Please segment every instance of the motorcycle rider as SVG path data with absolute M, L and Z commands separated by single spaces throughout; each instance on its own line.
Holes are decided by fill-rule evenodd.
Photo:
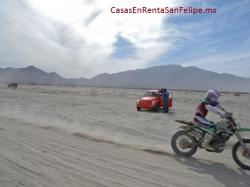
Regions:
M 226 112 L 224 108 L 220 106 L 218 99 L 219 99 L 220 95 L 220 93 L 216 90 L 208 90 L 205 96 L 205 99 L 202 101 L 200 103 L 196 109 L 195 115 L 193 119 L 194 124 L 204 127 L 206 130 L 205 138 L 203 144 L 202 142 L 202 147 L 208 150 L 214 150 L 214 149 L 210 144 L 211 141 L 214 133 L 216 131 L 215 124 L 207 119 L 206 117 L 209 111 L 219 115 L 221 118 L 225 118 L 227 115 L 231 115 L 227 112 Z

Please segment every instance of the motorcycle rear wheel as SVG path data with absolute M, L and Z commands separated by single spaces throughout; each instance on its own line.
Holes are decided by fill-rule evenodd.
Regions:
M 238 142 L 233 146 L 232 153 L 233 158 L 236 163 L 242 168 L 248 170 L 250 170 L 250 139 L 243 139 L 243 141 L 247 147 L 249 149 L 244 151 L 241 146 L 240 142 Z
M 197 149 L 196 141 L 194 137 L 190 136 L 187 132 L 187 131 L 184 130 L 176 132 L 172 137 L 171 142 L 171 144 L 172 148 L 175 153 L 180 156 L 185 157 L 189 157 L 196 153 Z M 178 141 L 179 139 L 179 143 Z

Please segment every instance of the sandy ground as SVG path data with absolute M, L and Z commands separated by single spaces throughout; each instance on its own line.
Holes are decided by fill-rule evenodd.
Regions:
M 171 135 L 178 129 L 178 125 L 173 120 L 178 119 L 191 120 L 195 107 L 205 93 L 174 91 L 174 109 L 168 114 L 149 112 L 145 111 L 137 112 L 135 106 L 135 102 L 143 94 L 144 90 L 126 89 L 65 87 L 39 86 L 21 86 L 17 90 L 7 89 L 3 84 L 0 88 L 0 186 L 6 187 L 11 186 L 111 186 L 131 186 L 135 187 L 162 186 L 250 186 L 250 172 L 240 169 L 233 161 L 231 155 L 231 147 L 236 140 L 232 139 L 224 152 L 220 154 L 210 153 L 200 149 L 191 159 L 179 158 L 173 154 L 170 145 Z M 250 107 L 250 95 L 245 94 L 240 96 L 229 94 L 221 97 L 221 102 L 228 110 L 232 111 L 243 126 L 250 127 L 249 111 Z M 210 116 L 213 120 L 219 120 L 214 116 Z

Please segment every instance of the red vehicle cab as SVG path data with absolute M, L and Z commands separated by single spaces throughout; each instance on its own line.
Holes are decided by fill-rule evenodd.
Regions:
M 152 110 L 156 112 L 157 112 L 163 107 L 163 103 L 160 91 L 158 90 L 148 90 L 147 92 L 146 90 L 144 97 L 143 97 L 136 102 L 137 111 L 140 111 L 141 109 Z M 171 108 L 173 103 L 172 95 L 173 94 L 169 93 L 169 108 Z

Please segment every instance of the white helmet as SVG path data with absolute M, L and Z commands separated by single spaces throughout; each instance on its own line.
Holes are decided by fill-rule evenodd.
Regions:
M 212 104 L 216 105 L 219 104 L 218 101 L 219 96 L 220 98 L 220 92 L 219 92 L 216 90 L 208 90 L 205 96 L 205 98 L 209 100 Z

